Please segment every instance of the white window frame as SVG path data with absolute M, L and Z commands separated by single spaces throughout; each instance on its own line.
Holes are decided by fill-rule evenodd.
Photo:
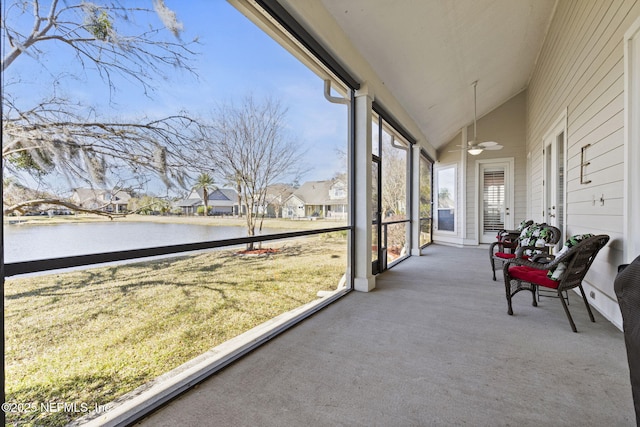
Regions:
M 457 235 L 458 231 L 459 211 L 459 199 L 458 182 L 459 178 L 458 173 L 458 165 L 454 163 L 450 164 L 437 166 L 439 167 L 434 167 L 434 185 L 436 190 L 434 193 L 434 204 L 433 215 L 434 233 L 446 235 Z M 439 217 L 438 213 L 439 207 L 439 192 L 440 186 L 439 177 L 439 173 L 448 169 L 453 169 L 454 173 L 453 200 L 454 198 L 454 227 L 453 231 L 439 229 Z

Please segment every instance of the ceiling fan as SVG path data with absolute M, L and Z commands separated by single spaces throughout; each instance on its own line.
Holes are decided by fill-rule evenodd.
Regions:
M 474 93 L 474 130 L 473 139 L 468 142 L 466 147 L 461 147 L 466 149 L 468 153 L 475 156 L 481 154 L 485 150 L 499 150 L 503 148 L 503 146 L 493 141 L 478 142 L 477 137 L 477 98 L 476 91 L 477 81 L 473 81 Z

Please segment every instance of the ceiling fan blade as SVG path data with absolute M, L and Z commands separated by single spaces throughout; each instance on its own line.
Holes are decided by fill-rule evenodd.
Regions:
M 483 148 L 488 148 L 494 146 L 499 145 L 497 142 L 493 141 L 484 141 L 486 142 L 481 142 L 478 144 L 477 145 Z
M 502 145 L 498 144 L 490 146 L 486 147 L 483 147 L 484 150 L 500 150 L 504 147 Z

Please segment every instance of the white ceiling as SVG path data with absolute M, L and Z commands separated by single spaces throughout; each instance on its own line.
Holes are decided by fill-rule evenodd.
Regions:
M 465 126 L 473 122 L 473 82 L 477 80 L 478 118 L 489 112 L 527 87 L 532 72 L 554 10 L 555 0 L 320 0 L 362 55 L 419 126 L 430 143 L 436 148 L 443 146 Z

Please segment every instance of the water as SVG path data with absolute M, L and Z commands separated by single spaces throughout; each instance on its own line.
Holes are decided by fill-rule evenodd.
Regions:
M 140 222 L 104 222 L 100 223 L 83 223 L 48 225 L 5 224 L 4 231 L 5 263 L 107 252 L 216 240 L 245 237 L 247 236 L 246 228 L 238 226 L 211 226 L 191 224 L 152 223 Z M 282 230 L 273 230 L 263 229 L 262 234 L 282 232 Z

